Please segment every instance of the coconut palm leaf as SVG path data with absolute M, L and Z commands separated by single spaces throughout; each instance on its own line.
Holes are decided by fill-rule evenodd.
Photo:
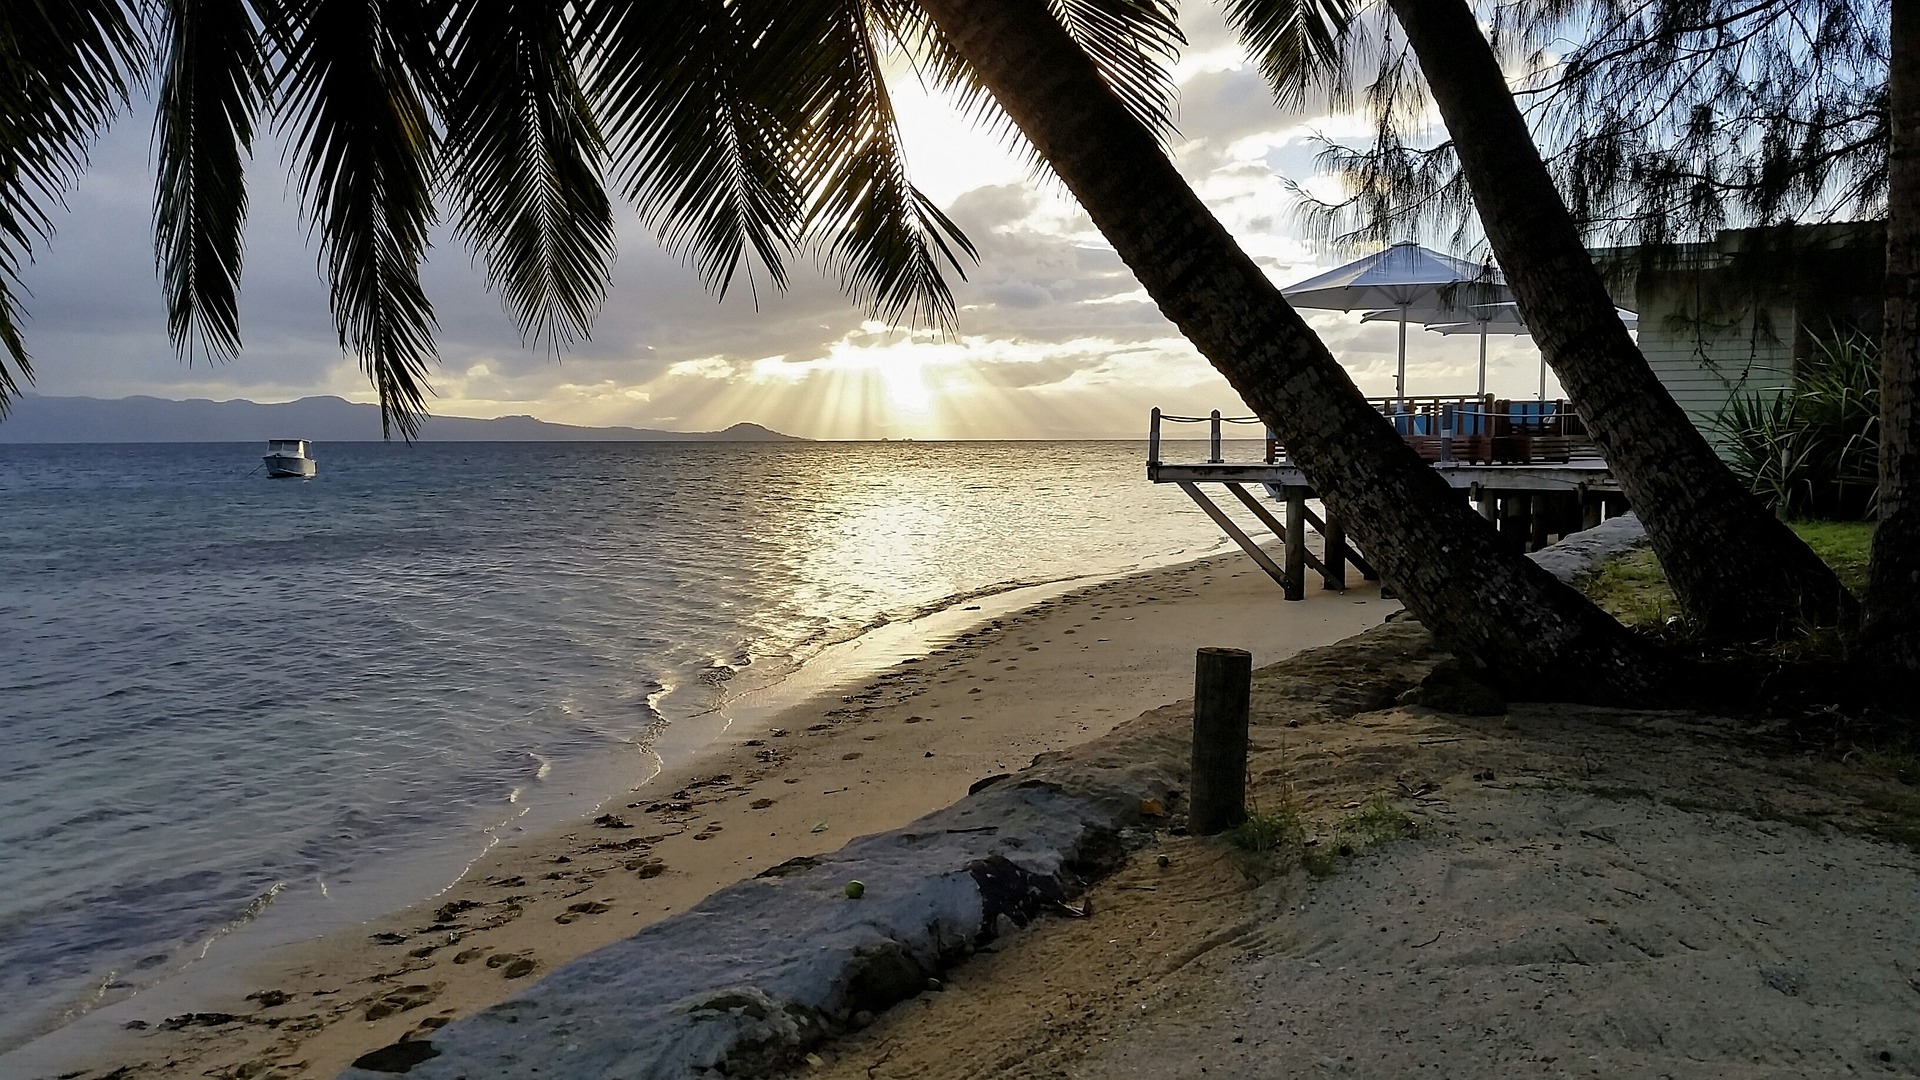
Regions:
M 647 3 L 583 0 L 577 9 L 591 100 L 607 134 L 615 177 L 668 249 L 687 259 L 710 290 L 724 296 L 748 252 L 764 266 L 775 288 L 786 287 L 785 261 L 796 245 L 805 205 L 790 167 L 789 154 L 800 121 L 778 80 L 781 72 L 800 60 L 767 49 L 782 12 L 780 0 L 651 0 Z
M 268 83 L 262 44 L 245 0 L 165 0 L 161 82 L 155 128 L 158 163 L 155 215 L 155 254 L 167 300 L 171 341 L 190 355 L 201 345 L 216 357 L 232 357 L 239 351 L 237 293 L 242 261 L 242 233 L 248 204 L 244 169 Z
M 427 11 L 408 0 L 284 0 L 274 21 L 284 36 L 284 58 L 276 84 L 283 121 L 294 133 L 296 172 L 306 214 L 319 240 L 341 346 L 358 355 L 379 393 L 384 434 L 416 435 L 426 394 L 425 371 L 434 351 L 435 318 L 418 278 L 433 213 L 431 186 L 437 143 L 423 96 L 424 86 L 436 74 Z
M 956 310 L 944 273 L 947 267 L 965 277 L 961 255 L 973 260 L 978 254 L 962 232 L 910 179 L 872 25 L 860 0 L 816 0 L 789 4 L 778 33 L 798 39 L 795 45 L 774 44 L 810 62 L 790 68 L 788 83 L 798 94 L 801 112 L 809 118 L 795 144 L 801 186 L 812 198 L 805 225 L 807 235 L 821 244 L 829 266 L 839 271 L 845 291 L 870 306 L 877 317 L 894 322 L 908 315 L 923 324 L 951 330 Z
M 1174 90 L 1170 67 L 1185 39 L 1174 19 L 1174 7 L 1159 0 L 1046 0 L 1050 10 L 1095 62 L 1103 78 L 1140 121 L 1159 135 L 1169 131 Z M 971 119 L 996 131 L 1010 144 L 1025 152 L 1036 170 L 1044 171 L 1046 166 L 979 83 L 969 63 L 946 40 L 914 0 L 866 0 L 870 16 L 889 39 L 903 47 L 922 79 L 953 94 Z
M 447 183 L 459 205 L 459 231 L 486 256 L 490 284 L 498 288 L 524 335 L 557 348 L 587 334 L 604 290 L 616 243 L 611 209 L 600 175 L 605 146 L 575 68 L 576 39 L 563 6 L 540 0 L 452 0 L 440 34 L 450 93 L 445 106 Z
M 31 364 L 20 329 L 15 289 L 35 242 L 46 239 L 52 230 L 49 212 L 85 165 L 88 142 L 126 105 L 131 74 L 145 64 L 145 47 L 129 5 L 118 0 L 10 0 L 0 6 L 0 350 L 0 416 L 31 376 Z
M 1344 45 L 1357 5 L 1350 0 L 1225 0 L 1225 14 L 1262 71 L 1282 108 L 1301 108 L 1311 90 L 1325 85 L 1344 62 Z

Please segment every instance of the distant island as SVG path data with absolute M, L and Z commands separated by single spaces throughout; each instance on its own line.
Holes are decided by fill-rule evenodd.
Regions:
M 261 441 L 274 438 L 301 438 L 319 442 L 377 441 L 382 438 L 378 405 L 352 403 L 336 396 L 307 397 L 292 402 L 263 404 L 241 399 L 222 401 L 199 399 L 180 401 L 142 396 L 113 399 L 27 395 L 20 396 L 0 424 L 0 443 L 129 443 Z M 431 415 L 422 423 L 421 441 L 744 441 L 767 442 L 809 441 L 750 423 L 739 423 L 720 431 L 690 432 L 623 427 L 590 427 L 547 422 L 525 414 L 486 419 Z

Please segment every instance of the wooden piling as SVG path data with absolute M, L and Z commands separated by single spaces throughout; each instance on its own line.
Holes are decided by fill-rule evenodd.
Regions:
M 1304 599 L 1304 575 L 1306 560 L 1305 532 L 1306 524 L 1305 488 L 1290 487 L 1285 489 L 1286 511 L 1283 567 L 1285 576 L 1284 587 L 1286 599 L 1295 601 Z
M 1323 588 L 1344 591 L 1346 587 L 1347 552 L 1343 525 L 1329 512 L 1326 523 L 1323 565 Z
M 1198 835 L 1215 835 L 1246 820 L 1246 777 L 1250 704 L 1251 655 L 1243 649 L 1207 647 L 1196 651 L 1196 665 L 1189 830 Z

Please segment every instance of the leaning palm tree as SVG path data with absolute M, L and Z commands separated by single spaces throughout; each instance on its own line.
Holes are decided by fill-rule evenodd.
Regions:
M 1610 699 L 1638 697 L 1660 683 L 1667 669 L 1619 625 L 1528 560 L 1510 552 L 1371 410 L 1343 369 L 1180 178 L 1160 142 L 1170 90 L 1164 66 L 1180 35 L 1163 0 L 581 0 L 167 0 L 143 26 L 112 0 L 89 0 L 88 19 L 48 31 L 84 43 L 69 66 L 91 97 L 36 97 L 43 76 L 0 28 L 0 60 L 33 109 L 8 116 L 25 135 L 58 121 L 40 144 L 13 132 L 0 137 L 0 209 L 32 205 L 82 164 L 79 148 L 149 67 L 160 72 L 158 257 L 175 340 L 184 347 L 236 352 L 243 162 L 262 119 L 292 134 L 294 175 L 318 242 L 342 345 L 362 358 L 392 424 L 407 435 L 420 412 L 435 325 L 417 274 L 428 226 L 443 201 L 528 338 L 557 345 L 588 331 L 612 251 L 610 181 L 716 291 L 757 268 L 782 285 L 790 259 L 812 252 L 879 316 L 948 323 L 955 309 L 943 275 L 961 269 L 972 248 L 906 177 L 881 72 L 881 40 L 907 45 L 928 76 L 999 107 L 1078 199 L 1159 305 L 1285 441 L 1319 491 L 1423 623 L 1518 692 Z M 9 6 L 0 19 L 29 23 L 45 14 L 38 3 Z M 0 235 L 8 252 L 21 252 L 33 228 Z M 41 168 L 38 190 L 19 183 L 22 163 Z

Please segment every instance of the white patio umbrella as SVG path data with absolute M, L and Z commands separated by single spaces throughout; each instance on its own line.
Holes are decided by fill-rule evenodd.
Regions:
M 1431 323 L 1471 318 L 1470 306 L 1493 304 L 1512 299 L 1500 275 L 1479 264 L 1428 249 L 1406 241 L 1280 290 L 1292 306 L 1355 311 L 1393 310 L 1400 324 L 1395 397 L 1405 397 L 1406 327 L 1409 318 Z
M 1504 302 L 1472 306 L 1468 321 L 1428 323 L 1427 330 L 1445 335 L 1476 333 L 1480 336 L 1479 396 L 1485 396 L 1486 364 L 1486 339 L 1489 332 L 1505 334 L 1531 335 L 1515 303 Z M 1629 331 L 1637 331 L 1637 313 L 1616 307 L 1616 313 Z M 1538 400 L 1544 400 L 1547 366 L 1543 355 L 1539 365 Z M 1373 313 L 1384 317 L 1390 313 Z

